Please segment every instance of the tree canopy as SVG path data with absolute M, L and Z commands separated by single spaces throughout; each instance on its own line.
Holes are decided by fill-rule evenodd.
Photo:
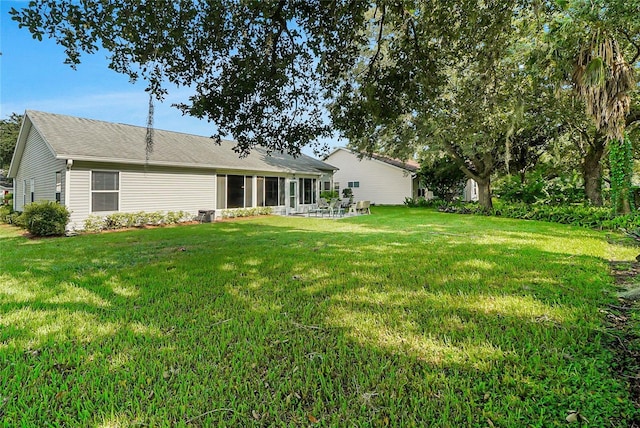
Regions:
M 185 113 L 215 122 L 221 135 L 230 135 L 238 141 L 237 151 L 245 153 L 257 145 L 294 154 L 318 137 L 329 135 L 331 128 L 323 116 L 323 107 L 330 101 L 334 107 L 334 123 L 348 137 L 355 136 L 354 126 L 346 123 L 365 108 L 368 112 L 355 121 L 367 125 L 380 121 L 393 121 L 402 114 L 411 112 L 437 95 L 443 81 L 442 68 L 460 51 L 473 52 L 478 45 L 492 46 L 493 40 L 507 28 L 515 1 L 485 1 L 479 6 L 477 1 L 465 0 L 424 2 L 420 1 L 284 0 L 263 1 L 212 0 L 204 2 L 161 0 L 146 2 L 129 0 L 115 1 L 33 0 L 27 7 L 10 12 L 21 27 L 26 27 L 36 38 L 51 37 L 65 48 L 68 62 L 72 67 L 79 63 L 83 53 L 93 53 L 102 47 L 110 53 L 110 68 L 133 79 L 145 79 L 152 96 L 162 99 L 166 82 L 193 88 L 194 93 L 187 102 L 179 106 Z
M 5 169 L 9 167 L 12 159 L 21 125 L 23 116 L 13 112 L 7 119 L 0 120 L 0 169 Z

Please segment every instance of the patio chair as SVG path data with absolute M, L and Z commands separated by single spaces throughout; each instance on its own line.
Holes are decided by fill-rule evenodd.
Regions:
M 334 217 L 341 214 L 341 213 L 345 213 L 341 206 L 341 200 L 339 199 L 332 199 L 327 209 L 328 212 L 331 217 Z
M 341 203 L 341 208 L 346 211 L 348 209 L 353 205 L 351 198 L 342 198 Z
M 356 214 L 370 214 L 370 201 L 359 201 L 356 203 L 355 210 Z
M 332 217 L 334 217 L 339 214 L 341 210 L 340 205 L 340 199 L 331 199 L 331 202 L 329 202 L 329 206 L 322 210 L 325 211 Z
M 327 210 L 329 205 L 326 200 L 327 199 L 321 198 L 319 198 L 318 201 L 317 205 L 314 207 L 309 208 L 308 212 L 307 210 L 307 214 L 309 217 L 311 213 L 315 213 L 317 218 L 318 213 L 322 214 L 323 212 Z

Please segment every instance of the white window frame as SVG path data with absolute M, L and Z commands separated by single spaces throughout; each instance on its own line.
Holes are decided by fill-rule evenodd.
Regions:
M 32 178 L 30 180 L 30 201 L 31 203 L 35 202 L 35 180 L 36 179 Z
M 90 196 L 89 195 L 90 213 L 106 213 L 119 212 L 121 207 L 121 172 L 116 170 L 91 170 L 89 186 Z M 98 211 L 94 211 L 93 204 L 93 193 L 112 193 L 116 192 L 118 196 L 117 201 L 118 206 L 116 210 Z M 113 173 L 117 174 L 118 180 L 118 190 L 93 190 L 93 176 L 94 172 L 103 173 Z

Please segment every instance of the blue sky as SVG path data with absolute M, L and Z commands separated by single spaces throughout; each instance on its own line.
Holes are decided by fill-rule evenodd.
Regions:
M 32 38 L 27 29 L 19 29 L 8 13 L 12 7 L 19 8 L 27 5 L 29 1 L 0 0 L 0 98 L 0 118 L 4 119 L 14 112 L 21 113 L 29 109 L 142 126 L 146 126 L 148 106 L 148 94 L 144 91 L 146 82 L 130 83 L 128 78 L 109 69 L 106 52 L 83 56 L 76 70 L 64 64 L 65 56 L 63 48 L 46 38 L 41 41 Z M 189 88 L 173 88 L 164 102 L 155 104 L 154 127 L 161 129 L 208 136 L 216 132 L 216 125 L 187 116 L 183 116 L 179 110 L 171 107 L 172 103 L 186 102 L 192 93 Z M 343 145 L 331 140 L 330 146 Z M 305 149 L 305 153 L 311 154 L 311 150 Z

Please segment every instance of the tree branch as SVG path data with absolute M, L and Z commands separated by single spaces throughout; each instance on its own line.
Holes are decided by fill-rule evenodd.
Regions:
M 376 43 L 376 51 L 374 55 L 369 62 L 367 76 L 368 77 L 371 73 L 374 64 L 377 60 L 381 50 L 381 44 L 383 33 L 384 25 L 386 14 L 386 7 L 383 3 L 382 7 L 378 35 Z
M 446 151 L 450 154 L 454 161 L 465 174 L 472 179 L 477 180 L 481 177 L 478 174 L 467 167 L 465 160 L 457 151 L 454 145 L 449 142 L 450 141 L 443 140 L 443 144 L 445 147 Z
M 640 57 L 640 45 L 634 41 L 630 34 L 625 30 L 623 28 L 621 31 L 632 46 L 634 46 L 636 50 L 636 53 L 634 57 L 629 64 L 634 65 Z

